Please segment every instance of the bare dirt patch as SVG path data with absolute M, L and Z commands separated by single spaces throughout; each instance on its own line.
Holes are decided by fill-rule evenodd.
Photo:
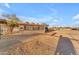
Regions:
M 48 33 L 47 35 L 40 35 L 36 37 L 32 38 L 29 39 L 31 40 L 25 41 L 24 41 L 21 43 L 14 45 L 7 50 L 8 52 L 8 54 L 13 55 L 45 55 L 54 54 L 56 49 L 56 46 L 58 41 L 58 37 L 52 36 L 51 37 Z

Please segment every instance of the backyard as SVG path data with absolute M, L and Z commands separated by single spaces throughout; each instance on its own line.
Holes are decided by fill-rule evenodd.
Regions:
M 22 32 L 11 35 L 9 35 L 9 37 L 2 38 L 0 41 L 0 54 L 4 54 L 17 55 L 55 55 L 53 54 L 57 55 L 60 54 L 58 55 L 63 55 L 61 54 L 66 55 L 74 55 L 72 54 L 76 55 L 74 54 L 79 54 L 79 46 L 78 48 L 79 42 L 79 38 L 78 40 L 79 35 L 79 31 L 73 30 L 69 29 L 71 30 L 62 29 L 64 30 L 59 30 L 53 31 L 46 33 L 43 32 L 45 31 L 25 31 L 21 33 Z

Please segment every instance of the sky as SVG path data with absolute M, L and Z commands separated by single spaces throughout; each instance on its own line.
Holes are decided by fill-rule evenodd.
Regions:
M 79 4 L 77 3 L 0 3 L 0 16 L 1 18 L 1 14 L 5 13 L 8 14 L 16 14 L 19 19 L 25 22 L 29 22 L 40 23 L 45 23 L 49 25 L 50 26 L 79 26 Z

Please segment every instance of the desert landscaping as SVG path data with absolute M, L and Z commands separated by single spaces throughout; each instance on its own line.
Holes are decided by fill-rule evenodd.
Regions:
M 28 38 L 26 37 L 27 38 L 22 39 L 18 39 L 21 41 L 15 44 L 11 44 L 10 46 L 7 46 L 9 47 L 0 51 L 3 51 L 10 55 L 74 55 L 79 54 L 79 46 L 78 48 L 79 42 L 79 38 L 78 40 L 79 35 L 79 31 L 75 30 L 70 30 L 72 29 L 66 30 L 68 29 L 65 29 L 61 30 L 57 30 L 46 33 L 43 32 L 45 31 L 25 31 L 23 34 L 22 32 L 22 36 L 24 33 L 27 37 L 28 36 L 30 36 Z M 29 33 L 37 33 L 39 34 L 37 34 L 34 36 L 33 36 L 30 34 L 28 35 L 28 32 Z M 20 34 L 16 34 L 14 35 L 18 35 Z M 26 35 L 26 32 L 27 33 L 27 35 Z

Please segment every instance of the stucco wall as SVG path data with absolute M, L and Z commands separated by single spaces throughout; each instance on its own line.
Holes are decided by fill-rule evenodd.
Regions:
M 6 34 L 8 32 L 8 28 L 6 24 L 0 24 L 0 34 Z

